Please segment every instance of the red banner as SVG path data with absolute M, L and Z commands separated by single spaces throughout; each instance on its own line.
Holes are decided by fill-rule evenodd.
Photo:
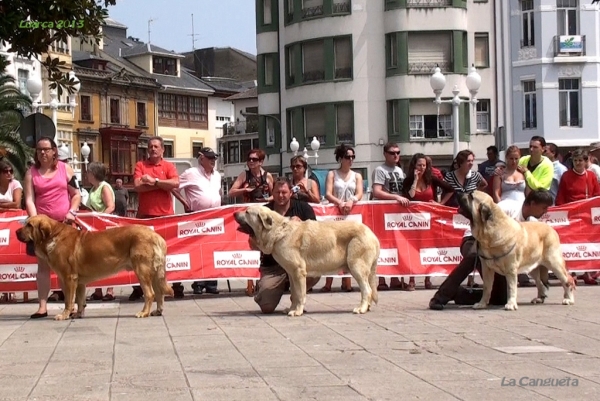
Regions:
M 381 276 L 406 276 L 447 275 L 460 261 L 459 244 L 469 221 L 456 213 L 456 209 L 430 203 L 412 203 L 406 208 L 389 201 L 358 202 L 350 215 L 342 217 L 335 206 L 313 205 L 318 220 L 350 219 L 362 222 L 371 228 L 378 237 L 381 244 L 378 272 Z M 259 252 L 250 250 L 246 235 L 238 231 L 232 213 L 244 209 L 248 205 L 230 205 L 195 213 L 144 220 L 92 213 L 78 214 L 77 219 L 81 226 L 92 231 L 108 229 L 122 225 L 137 224 L 149 226 L 166 239 L 168 245 L 167 276 L 169 282 L 235 278 L 258 278 Z M 600 197 L 553 208 L 541 219 L 555 228 L 561 237 L 563 254 L 571 271 L 600 270 L 596 263 L 600 255 Z M 36 259 L 25 254 L 25 246 L 16 239 L 15 233 L 26 214 L 21 211 L 0 212 L 0 292 L 36 290 L 35 279 L 37 270 Z M 117 286 L 138 283 L 133 272 L 122 272 L 114 276 L 89 286 Z M 58 281 L 53 276 L 53 288 L 58 288 Z

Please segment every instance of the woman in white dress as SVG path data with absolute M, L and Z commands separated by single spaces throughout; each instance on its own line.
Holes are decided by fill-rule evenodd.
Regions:
M 525 197 L 525 193 L 526 183 L 524 175 L 517 170 L 518 163 L 521 156 L 519 148 L 515 146 L 509 146 L 506 151 L 506 164 L 501 175 L 495 175 L 493 183 L 494 188 L 493 195 L 494 201 L 497 203 L 504 200 L 509 199 L 524 203 Z M 499 166 L 502 170 L 502 166 Z
M 340 162 L 340 169 L 329 171 L 326 180 L 326 199 L 331 203 L 336 204 L 342 215 L 348 215 L 356 203 L 363 198 L 363 179 L 360 173 L 355 172 L 351 170 L 352 165 L 355 158 L 355 152 L 353 148 L 342 144 L 336 148 L 334 153 L 336 161 Z M 348 292 L 352 291 L 351 278 L 342 278 L 342 284 L 341 289 Z M 321 288 L 321 292 L 331 292 L 332 278 L 328 277 L 326 280 L 325 286 Z

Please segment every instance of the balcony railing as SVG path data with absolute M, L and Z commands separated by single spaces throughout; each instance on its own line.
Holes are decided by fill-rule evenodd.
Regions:
M 349 1 L 342 2 L 338 2 L 333 4 L 333 14 L 337 14 L 350 13 L 351 7 L 351 1 L 347 0 Z
M 586 35 L 556 35 L 554 38 L 554 57 L 563 57 L 586 56 Z
M 336 68 L 335 71 L 335 79 L 347 79 L 352 78 L 352 67 L 346 67 L 344 68 Z
M 325 78 L 325 71 L 323 70 L 315 70 L 311 71 L 307 71 L 303 73 L 303 82 L 323 81 Z
M 323 15 L 323 5 L 319 5 L 321 6 L 317 6 L 306 8 L 305 7 L 302 11 L 303 15 L 302 13 L 303 18 L 309 18 L 317 16 Z
M 452 0 L 407 0 L 407 8 L 431 8 L 448 7 L 452 6 Z
M 408 73 L 416 75 L 425 74 L 433 74 L 436 67 L 439 67 L 443 73 L 446 72 L 450 72 L 452 69 L 452 63 L 449 61 L 413 61 L 409 60 L 408 67 Z
M 223 135 L 240 135 L 252 133 L 258 133 L 258 119 L 249 119 L 245 121 L 225 123 L 223 126 Z

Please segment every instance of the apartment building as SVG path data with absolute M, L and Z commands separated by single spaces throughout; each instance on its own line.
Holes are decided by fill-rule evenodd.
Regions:
M 269 156 L 266 166 L 275 173 L 283 165 L 283 173 L 289 172 L 289 144 L 294 137 L 310 150 L 311 139 L 316 136 L 321 143 L 317 168 L 335 168 L 333 149 L 340 143 L 352 144 L 356 150 L 355 168 L 370 180 L 371 173 L 383 160 L 383 144 L 389 141 L 400 142 L 404 162 L 408 163 L 411 154 L 421 152 L 431 155 L 437 164 L 450 165 L 453 149 L 452 113 L 450 104 L 442 104 L 438 111 L 429 81 L 437 65 L 445 75 L 447 83 L 442 98 L 450 98 L 453 85 L 458 85 L 462 99 L 470 96 L 465 81 L 468 67 L 474 64 L 483 79 L 477 106 L 461 105 L 460 120 L 460 148 L 472 148 L 480 160 L 485 158 L 485 148 L 494 143 L 497 129 L 495 70 L 496 57 L 492 47 L 495 42 L 493 1 L 438 0 L 288 0 L 281 2 L 273 0 L 257 0 L 257 18 L 259 141 Z

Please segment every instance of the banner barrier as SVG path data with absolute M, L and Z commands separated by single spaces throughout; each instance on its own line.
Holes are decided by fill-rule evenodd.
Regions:
M 458 248 L 469 221 L 456 213 L 456 209 L 432 203 L 411 203 L 407 208 L 389 201 L 359 202 L 348 216 L 340 216 L 338 208 L 332 205 L 312 205 L 318 220 L 339 220 L 344 219 L 360 221 L 370 227 L 381 241 L 378 274 L 382 276 L 404 276 L 447 275 L 462 259 Z M 93 213 L 80 213 L 77 217 L 78 224 L 91 231 L 103 230 L 130 224 L 146 225 L 166 239 L 168 245 L 167 278 L 170 282 L 238 278 L 254 279 L 259 277 L 260 252 L 249 249 L 247 235 L 237 231 L 237 226 L 232 213 L 246 209 L 247 204 L 236 204 L 193 213 L 145 220 Z M 597 262 L 600 256 L 600 197 L 553 208 L 541 220 L 554 227 L 560 235 L 563 253 L 570 271 L 587 271 L 600 270 Z M 15 232 L 26 216 L 25 212 L 16 210 L 0 213 L 0 292 L 36 291 L 36 258 L 26 255 L 25 245 L 17 240 Z M 122 272 L 114 276 L 91 284 L 88 287 L 118 286 L 136 284 L 137 280 L 133 272 Z M 60 288 L 53 273 L 52 288 Z

